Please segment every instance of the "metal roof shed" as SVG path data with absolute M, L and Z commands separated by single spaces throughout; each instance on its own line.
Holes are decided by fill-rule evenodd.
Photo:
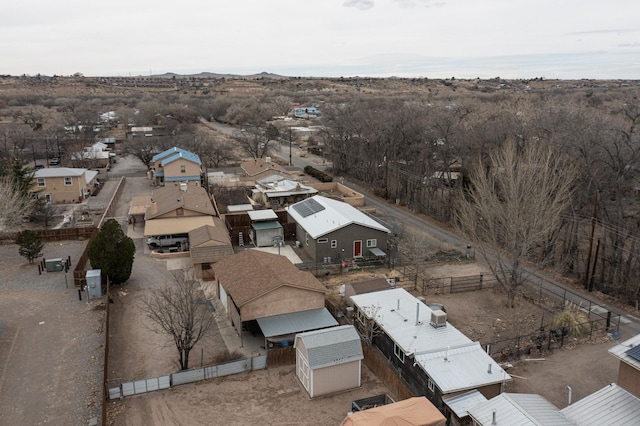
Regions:
M 345 325 L 298 334 L 295 339 L 296 359 L 296 376 L 311 397 L 329 394 L 361 386 L 361 363 L 364 358 L 360 338 L 353 325 Z

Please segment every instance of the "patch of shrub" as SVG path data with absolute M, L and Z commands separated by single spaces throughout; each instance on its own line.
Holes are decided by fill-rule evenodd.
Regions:
M 309 175 L 321 181 L 322 182 L 332 182 L 334 178 L 323 171 L 313 168 L 315 167 L 309 166 L 304 167 L 304 172 Z

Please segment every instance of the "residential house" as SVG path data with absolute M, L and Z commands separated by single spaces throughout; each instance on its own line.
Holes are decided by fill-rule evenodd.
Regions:
M 583 423 L 575 423 L 561 414 L 555 406 L 540 395 L 533 394 L 504 393 L 478 404 L 467 410 L 473 426 L 507 425 L 512 426 L 534 426 L 538 425 L 553 426 L 568 426 L 583 425 Z
M 171 183 L 182 182 L 187 183 L 191 186 L 200 186 L 202 179 L 201 159 L 198 155 L 177 147 L 174 147 L 153 156 L 150 165 L 152 174 L 151 179 L 156 186 L 162 186 L 166 183 Z
M 287 207 L 290 222 L 296 223 L 296 238 L 303 250 L 316 262 L 340 262 L 348 259 L 368 257 L 385 256 L 385 252 L 389 230 L 368 215 L 346 203 L 322 196 L 317 195 Z
M 302 119 L 316 118 L 320 116 L 320 111 L 315 107 L 311 106 L 307 107 L 298 106 L 291 109 L 290 115 L 296 118 L 304 118 Z
M 196 278 L 204 280 L 214 280 L 213 264 L 221 260 L 234 254 L 229 235 L 223 220 L 217 217 L 213 217 L 214 225 L 205 225 L 194 229 L 188 232 L 191 262 L 194 268 L 194 273 Z
M 97 178 L 98 172 L 81 168 L 62 168 L 45 168 L 36 170 L 34 176 L 34 186 L 31 191 L 40 199 L 44 198 L 47 203 L 59 204 L 60 203 L 73 203 L 80 202 L 88 198 L 98 185 Z
M 187 234 L 191 231 L 206 225 L 215 226 L 213 219 L 216 213 L 211 200 L 205 189 L 201 187 L 189 186 L 184 183 L 174 184 L 154 189 L 151 199 L 151 204 L 146 210 L 144 236 L 178 235 Z
M 111 153 L 107 144 L 100 142 L 96 142 L 89 147 L 84 147 L 82 151 L 72 153 L 71 158 L 72 163 L 76 166 L 97 169 L 102 169 L 107 172 L 110 168 L 111 160 Z
M 424 395 L 441 411 L 445 412 L 445 398 L 476 389 L 488 399 L 500 394 L 504 383 L 512 379 L 483 349 L 479 342 L 474 342 L 446 321 L 446 313 L 440 310 L 433 311 L 421 301 L 402 288 L 388 290 L 350 296 L 354 306 L 355 324 L 365 339 L 378 347 L 394 366 L 411 391 L 418 395 Z
M 640 334 L 639 334 L 609 349 L 609 353 L 620 360 L 617 383 L 612 383 L 559 411 L 565 416 L 577 424 L 586 426 L 605 425 L 623 425 L 638 424 L 640 417 Z
M 296 350 L 296 376 L 311 398 L 355 388 L 361 386 L 361 363 L 364 358 L 360 338 L 355 328 L 351 324 L 296 334 L 294 346 Z
M 257 203 L 267 208 L 279 209 L 303 200 L 317 194 L 318 190 L 312 187 L 301 184 L 299 181 L 289 179 L 282 175 L 278 174 L 271 174 L 255 182 L 255 186 L 252 190 L 252 199 Z
M 613 426 L 622 425 L 634 425 L 639 423 L 640 417 L 640 399 L 619 385 L 613 383 L 560 410 L 560 413 L 577 425 L 584 426 L 598 426 L 609 425 Z
M 392 425 L 415 426 L 446 426 L 446 419 L 435 406 L 424 397 L 414 397 L 400 401 L 349 414 L 341 424 L 341 426 L 379 426 Z
M 327 289 L 309 272 L 300 271 L 284 256 L 249 249 L 225 258 L 212 265 L 217 283 L 217 294 L 227 314 L 227 318 L 241 336 L 243 327 L 251 330 L 262 329 L 266 339 L 271 339 L 270 343 L 278 342 L 277 336 L 313 330 L 326 326 L 328 319 L 330 324 L 337 324 L 326 309 L 324 298 Z M 258 320 L 276 316 L 281 316 L 270 326 L 279 329 L 278 333 L 266 331 Z M 289 321 L 290 314 L 299 314 L 294 323 Z M 279 339 L 288 343 L 293 336 Z M 284 323 L 293 324 L 293 329 L 285 327 Z
M 637 397 L 640 398 L 640 334 L 639 334 L 610 349 L 608 352 L 620 361 L 619 366 L 617 382 L 618 385 Z
M 254 182 L 269 176 L 275 173 L 285 177 L 293 179 L 295 177 L 283 167 L 276 163 L 272 162 L 270 157 L 264 158 L 256 158 L 243 162 L 240 166 L 244 173 L 244 179 L 246 183 L 250 183 L 252 187 Z

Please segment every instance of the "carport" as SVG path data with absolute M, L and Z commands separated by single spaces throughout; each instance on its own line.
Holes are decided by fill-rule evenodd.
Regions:
M 291 313 L 258 318 L 257 322 L 265 338 L 265 348 L 272 348 L 276 346 L 287 346 L 293 341 L 296 334 L 302 332 L 311 331 L 336 326 L 339 324 L 326 308 L 315 309 Z
M 206 225 L 215 226 L 212 216 L 192 216 L 194 217 L 171 218 L 146 220 L 145 224 L 144 235 L 145 237 L 152 236 L 176 234 L 186 234 L 195 229 Z

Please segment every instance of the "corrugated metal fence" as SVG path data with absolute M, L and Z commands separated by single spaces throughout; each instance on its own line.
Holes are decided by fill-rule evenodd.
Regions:
M 130 382 L 126 382 L 117 387 L 109 388 L 108 396 L 110 400 L 149 392 L 189 383 L 251 371 L 253 370 L 266 369 L 267 365 L 267 355 L 263 355 L 255 357 L 233 361 L 217 365 L 183 371 L 169 375 Z

